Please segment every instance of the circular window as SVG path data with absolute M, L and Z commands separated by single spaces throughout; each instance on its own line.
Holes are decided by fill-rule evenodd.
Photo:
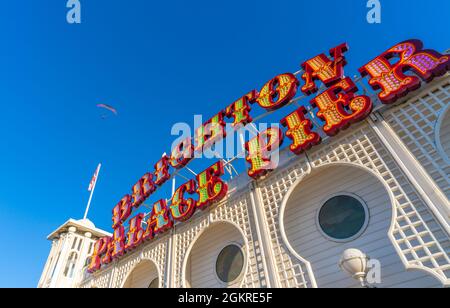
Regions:
M 159 278 L 154 279 L 149 285 L 148 288 L 159 288 Z
M 368 223 L 368 210 L 362 202 L 354 197 L 347 195 L 339 195 L 328 200 L 321 208 L 318 215 L 318 223 L 321 230 L 325 235 L 333 240 L 342 241 L 351 241 L 363 233 Z
M 229 245 L 222 250 L 219 255 L 217 259 L 216 266 L 216 271 L 217 275 L 222 282 L 229 283 L 234 281 L 239 278 L 243 270 L 244 266 L 244 255 L 242 250 L 239 246 L 235 245 Z

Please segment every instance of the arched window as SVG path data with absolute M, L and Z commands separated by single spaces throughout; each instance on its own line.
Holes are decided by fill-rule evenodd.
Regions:
M 143 260 L 133 268 L 128 275 L 123 285 L 123 288 L 158 288 L 161 281 L 160 282 L 159 276 L 158 269 L 156 265 L 153 261 L 149 260 Z
M 77 253 L 75 252 L 71 252 L 73 253 L 70 253 L 64 272 L 64 276 L 69 278 L 73 278 L 75 268 L 78 257 Z

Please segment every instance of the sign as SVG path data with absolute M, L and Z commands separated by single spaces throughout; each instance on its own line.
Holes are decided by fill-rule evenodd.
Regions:
M 144 174 L 131 189 L 130 193 L 124 196 L 113 209 L 113 236 L 99 239 L 95 245 L 88 269 L 91 273 L 96 271 L 134 249 L 144 242 L 149 241 L 171 229 L 175 223 L 188 221 L 196 211 L 206 209 L 225 198 L 229 188 L 221 178 L 224 174 L 224 166 L 222 161 L 217 162 L 178 188 L 170 200 L 170 204 L 165 200 L 156 201 L 147 215 L 141 213 L 130 219 L 131 214 L 160 187 L 171 178 L 171 171 L 184 168 L 193 158 L 195 153 L 201 153 L 225 136 L 225 119 L 230 119 L 234 128 L 245 126 L 253 121 L 250 113 L 254 104 L 268 111 L 278 110 L 287 105 L 296 95 L 299 90 L 307 96 L 315 95 L 310 102 L 318 117 L 324 121 L 323 132 L 330 136 L 335 136 L 341 131 L 366 118 L 373 110 L 373 103 L 370 97 L 358 94 L 358 89 L 352 79 L 344 76 L 344 68 L 347 63 L 344 54 L 349 50 L 346 43 L 330 49 L 330 57 L 321 54 L 303 63 L 302 83 L 291 73 L 280 74 L 269 81 L 258 91 L 253 90 L 225 108 L 196 130 L 194 140 L 187 138 L 174 148 L 170 156 L 164 155 L 154 166 L 154 171 Z M 359 69 L 362 76 L 367 77 L 370 85 L 375 91 L 379 90 L 378 97 L 383 104 L 393 104 L 400 98 L 421 87 L 421 81 L 428 82 L 450 70 L 450 57 L 431 50 L 423 50 L 421 41 L 409 40 L 394 46 Z M 246 160 L 249 164 L 248 175 L 257 180 L 275 168 L 268 157 L 268 153 L 280 147 L 286 136 L 290 143 L 290 150 L 297 156 L 321 142 L 321 137 L 314 129 L 311 120 L 307 118 L 305 106 L 298 109 L 279 121 L 286 130 L 285 134 L 280 128 L 269 128 L 245 143 L 246 153 Z M 328 88 L 318 94 L 320 81 Z M 125 233 L 124 223 L 129 219 L 129 231 Z M 393 65 L 393 57 L 399 58 Z

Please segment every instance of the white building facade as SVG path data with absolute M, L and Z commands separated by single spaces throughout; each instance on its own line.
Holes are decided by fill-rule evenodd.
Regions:
M 67 284 L 64 279 L 52 280 L 51 268 L 58 264 L 53 275 L 64 277 L 66 267 L 70 273 L 71 254 L 76 238 L 84 239 L 84 251 L 78 257 L 84 259 L 90 252 L 88 245 L 102 235 L 102 231 L 95 232 L 81 228 L 63 230 L 62 235 L 49 237 L 53 240 L 52 250 L 39 286 L 44 287 L 121 288 L 125 287 L 216 288 L 230 287 L 249 288 L 360 287 L 360 283 L 341 270 L 338 265 L 343 251 L 352 248 L 360 250 L 381 264 L 379 287 L 449 287 L 450 282 L 450 77 L 447 73 L 392 105 L 379 105 L 368 118 L 333 137 L 323 140 L 322 144 L 298 156 L 284 149 L 279 167 L 262 180 L 252 180 L 245 173 L 229 182 L 228 195 L 223 201 L 205 211 L 197 212 L 192 219 L 173 228 L 92 274 L 86 273 L 83 261 L 75 266 L 76 273 Z M 61 251 L 60 263 L 53 261 Z M 343 202 L 346 208 L 339 207 Z
M 112 235 L 107 232 L 96 228 L 94 224 L 89 219 L 76 220 L 70 219 L 56 230 L 49 235 L 48 240 L 52 241 L 51 249 L 38 285 L 39 288 L 68 288 L 75 287 L 77 282 L 82 280 L 84 275 L 89 257 L 92 255 L 95 242 L 102 237 Z

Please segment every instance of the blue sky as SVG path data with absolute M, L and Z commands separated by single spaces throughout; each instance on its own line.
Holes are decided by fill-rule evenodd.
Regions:
M 0 23 L 3 44 L 0 50 L 0 99 L 2 118 L 0 122 L 0 216 L 2 227 L 0 262 L 0 287 L 36 287 L 50 247 L 45 237 L 69 218 L 81 218 L 88 198 L 87 186 L 98 163 L 103 165 L 89 217 L 98 227 L 110 230 L 111 209 L 144 172 L 149 171 L 164 151 L 168 151 L 174 138 L 169 132 L 175 122 L 192 122 L 194 113 L 208 117 L 254 88 L 258 89 L 269 79 L 280 73 L 297 71 L 302 61 L 344 42 L 350 43 L 346 72 L 353 76 L 358 68 L 395 43 L 411 38 L 423 39 L 426 47 L 442 51 L 450 47 L 450 2 L 446 0 L 415 1 L 399 0 L 383 0 L 382 25 L 371 25 L 366 22 L 366 0 L 319 1 L 238 1 L 234 0 L 216 1 L 82 0 L 82 25 L 69 25 L 66 21 L 66 0 L 22 0 L 3 2 Z M 119 116 L 101 120 L 101 113 L 96 107 L 98 103 L 113 104 L 119 111 Z

